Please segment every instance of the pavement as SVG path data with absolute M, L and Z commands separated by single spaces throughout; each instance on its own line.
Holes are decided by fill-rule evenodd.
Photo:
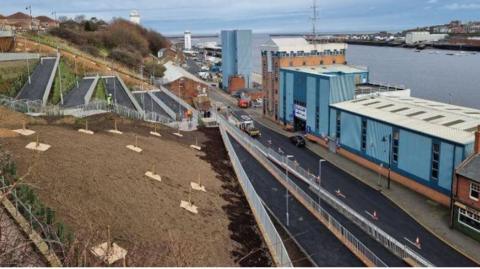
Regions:
M 89 79 L 83 79 L 79 81 L 78 86 L 78 88 L 75 84 L 75 87 L 68 92 L 67 94 L 64 98 L 64 106 L 67 107 L 73 107 L 86 104 L 85 103 L 85 96 L 90 88 L 95 79 Z
M 162 91 L 157 91 L 159 92 L 154 92 L 154 95 L 157 97 L 162 101 L 178 115 L 179 111 L 181 112 L 181 113 L 178 118 L 182 118 L 183 116 L 183 114 L 186 110 L 186 108 L 185 108 L 167 94 Z
M 135 93 L 134 95 L 142 107 L 144 111 L 149 112 L 147 113 L 153 112 L 163 116 L 167 118 L 171 119 L 168 113 L 148 94 L 146 93 Z
M 38 100 L 43 100 L 43 96 L 45 92 L 46 88 L 55 65 L 56 59 L 52 58 L 53 59 L 47 58 L 49 59 L 44 59 L 40 61 L 31 75 L 31 83 L 27 82 L 22 88 L 16 99 L 33 101 Z
M 112 98 L 112 102 L 136 111 L 136 109 L 132 101 L 127 93 L 128 89 L 124 89 L 122 86 L 121 82 L 116 77 L 113 77 L 109 78 L 105 78 L 107 95 L 112 93 L 113 100 Z
M 302 205 L 290 195 L 288 201 L 290 224 L 286 227 L 286 190 L 261 164 L 256 161 L 252 161 L 253 157 L 239 144 L 230 136 L 232 144 L 244 168 L 258 195 L 276 218 L 302 248 L 317 267 L 360 267 L 365 265 L 353 254 L 321 223 Z
M 322 186 L 333 194 L 339 189 L 347 197 L 342 201 L 365 217 L 369 217 L 368 212 L 376 211 L 379 217 L 375 224 L 399 241 L 405 244 L 437 266 L 479 266 L 464 254 L 464 248 L 453 247 L 445 241 L 438 238 L 437 233 L 433 234 L 431 229 L 427 229 L 384 194 L 386 191 L 375 185 L 379 182 L 379 177 L 375 173 L 365 174 L 365 169 L 361 170 L 357 167 L 349 170 L 351 174 L 344 171 L 344 166 L 338 166 L 341 156 L 330 154 L 327 162 L 322 165 Z M 320 152 L 320 146 L 315 146 L 316 153 L 310 150 L 298 148 L 291 144 L 287 136 L 292 134 L 286 133 L 277 125 L 263 118 L 256 113 L 250 113 L 257 121 L 263 123 L 256 126 L 261 130 L 262 135 L 259 141 L 266 146 L 270 146 L 275 149 L 281 148 L 284 153 L 294 155 L 301 167 L 314 173 L 318 174 L 320 156 L 316 154 Z M 234 100 L 225 94 L 217 91 L 211 91 L 211 98 L 234 106 Z M 427 204 L 424 197 L 423 200 L 416 199 L 405 202 L 414 208 Z M 411 190 L 407 196 L 397 195 L 396 201 L 404 201 L 412 196 Z M 408 242 L 415 242 L 418 236 L 422 245 L 420 250 Z M 365 183 L 357 177 L 358 171 L 362 171 L 362 178 L 366 176 L 370 184 Z M 477 247 L 470 250 L 470 257 L 478 257 L 478 243 Z M 348 167 L 352 167 L 352 162 L 344 159 L 343 164 Z M 425 217 L 432 215 L 432 211 L 424 211 Z M 381 183 L 385 184 L 385 180 L 380 178 Z M 398 183 L 391 187 L 397 189 Z M 452 233 L 452 229 L 444 232 Z M 336 158 L 334 163 L 332 155 Z M 464 242 L 469 240 L 461 240 Z

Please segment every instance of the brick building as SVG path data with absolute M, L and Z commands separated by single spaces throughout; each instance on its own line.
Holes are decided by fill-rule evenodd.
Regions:
M 197 97 L 200 92 L 204 89 L 209 88 L 208 84 L 187 71 L 180 66 L 177 65 L 170 61 L 163 65 L 166 69 L 163 76 L 160 81 L 162 85 L 178 96 L 180 93 L 180 97 L 187 101 L 188 103 L 193 104 L 193 98 Z
M 31 16 L 21 12 L 18 12 L 11 15 L 5 17 L 0 14 L 0 29 L 6 29 L 18 31 L 26 31 L 30 30 L 41 31 L 45 31 L 53 27 L 56 27 L 60 24 L 56 21 L 46 16 L 31 17 Z
M 273 38 L 262 46 L 262 83 L 264 91 L 264 105 L 263 112 L 264 116 L 278 122 L 278 107 L 279 101 L 278 96 L 280 69 L 286 67 L 312 66 L 338 64 L 346 64 L 345 52 L 348 45 L 340 43 L 326 43 L 314 45 L 309 43 L 303 38 Z
M 480 126 L 476 134 L 476 138 L 474 148 L 474 154 L 463 162 L 457 169 L 455 174 L 452 195 L 451 218 L 452 227 L 465 233 L 480 242 Z

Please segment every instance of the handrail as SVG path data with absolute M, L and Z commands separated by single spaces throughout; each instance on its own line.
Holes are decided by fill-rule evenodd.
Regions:
M 315 183 L 317 178 L 313 175 L 309 173 L 292 161 L 288 160 L 284 162 L 282 157 L 277 153 L 261 144 L 257 141 L 252 139 L 238 129 L 222 117 L 216 117 L 220 123 L 227 127 L 228 131 L 240 138 L 244 145 L 252 147 L 269 159 L 286 168 L 296 176 L 308 184 L 310 187 L 319 192 L 321 197 L 331 206 L 340 212 L 373 238 L 380 243 L 394 254 L 402 259 L 410 259 L 422 266 L 429 267 L 435 266 L 429 261 L 391 236 L 359 214 L 347 205 L 332 195 L 326 190 L 320 187 Z

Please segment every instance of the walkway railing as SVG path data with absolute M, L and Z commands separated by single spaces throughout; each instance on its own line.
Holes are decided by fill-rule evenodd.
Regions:
M 283 242 L 268 214 L 262 202 L 243 168 L 239 159 L 234 150 L 226 131 L 225 131 L 224 127 L 220 127 L 220 131 L 225 145 L 229 155 L 238 179 L 240 183 L 262 232 L 272 255 L 278 267 L 293 267 L 293 265 Z
M 225 126 L 226 130 L 237 138 L 242 145 L 258 152 L 277 164 L 286 168 L 293 174 L 305 182 L 320 195 L 322 199 L 354 223 L 374 239 L 401 259 L 406 260 L 412 260 L 420 266 L 433 267 L 432 263 L 388 234 L 331 194 L 323 188 L 318 186 L 317 177 L 304 169 L 295 162 L 287 159 L 283 156 L 250 137 L 227 121 L 221 115 L 216 118 L 222 126 Z M 296 189 L 309 203 L 313 203 L 319 211 L 321 207 L 313 199 L 294 183 L 288 180 L 288 184 Z M 272 166 L 273 170 L 279 168 Z M 371 252 L 369 249 L 364 251 Z M 373 253 L 368 255 L 374 255 Z

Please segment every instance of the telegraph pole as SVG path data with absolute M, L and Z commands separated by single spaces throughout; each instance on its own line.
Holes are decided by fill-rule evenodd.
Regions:
M 313 7 L 312 5 L 313 16 L 311 17 L 312 25 L 312 31 L 314 42 L 313 40 L 315 51 L 317 48 L 317 27 L 318 15 L 318 11 L 317 0 L 313 0 Z

